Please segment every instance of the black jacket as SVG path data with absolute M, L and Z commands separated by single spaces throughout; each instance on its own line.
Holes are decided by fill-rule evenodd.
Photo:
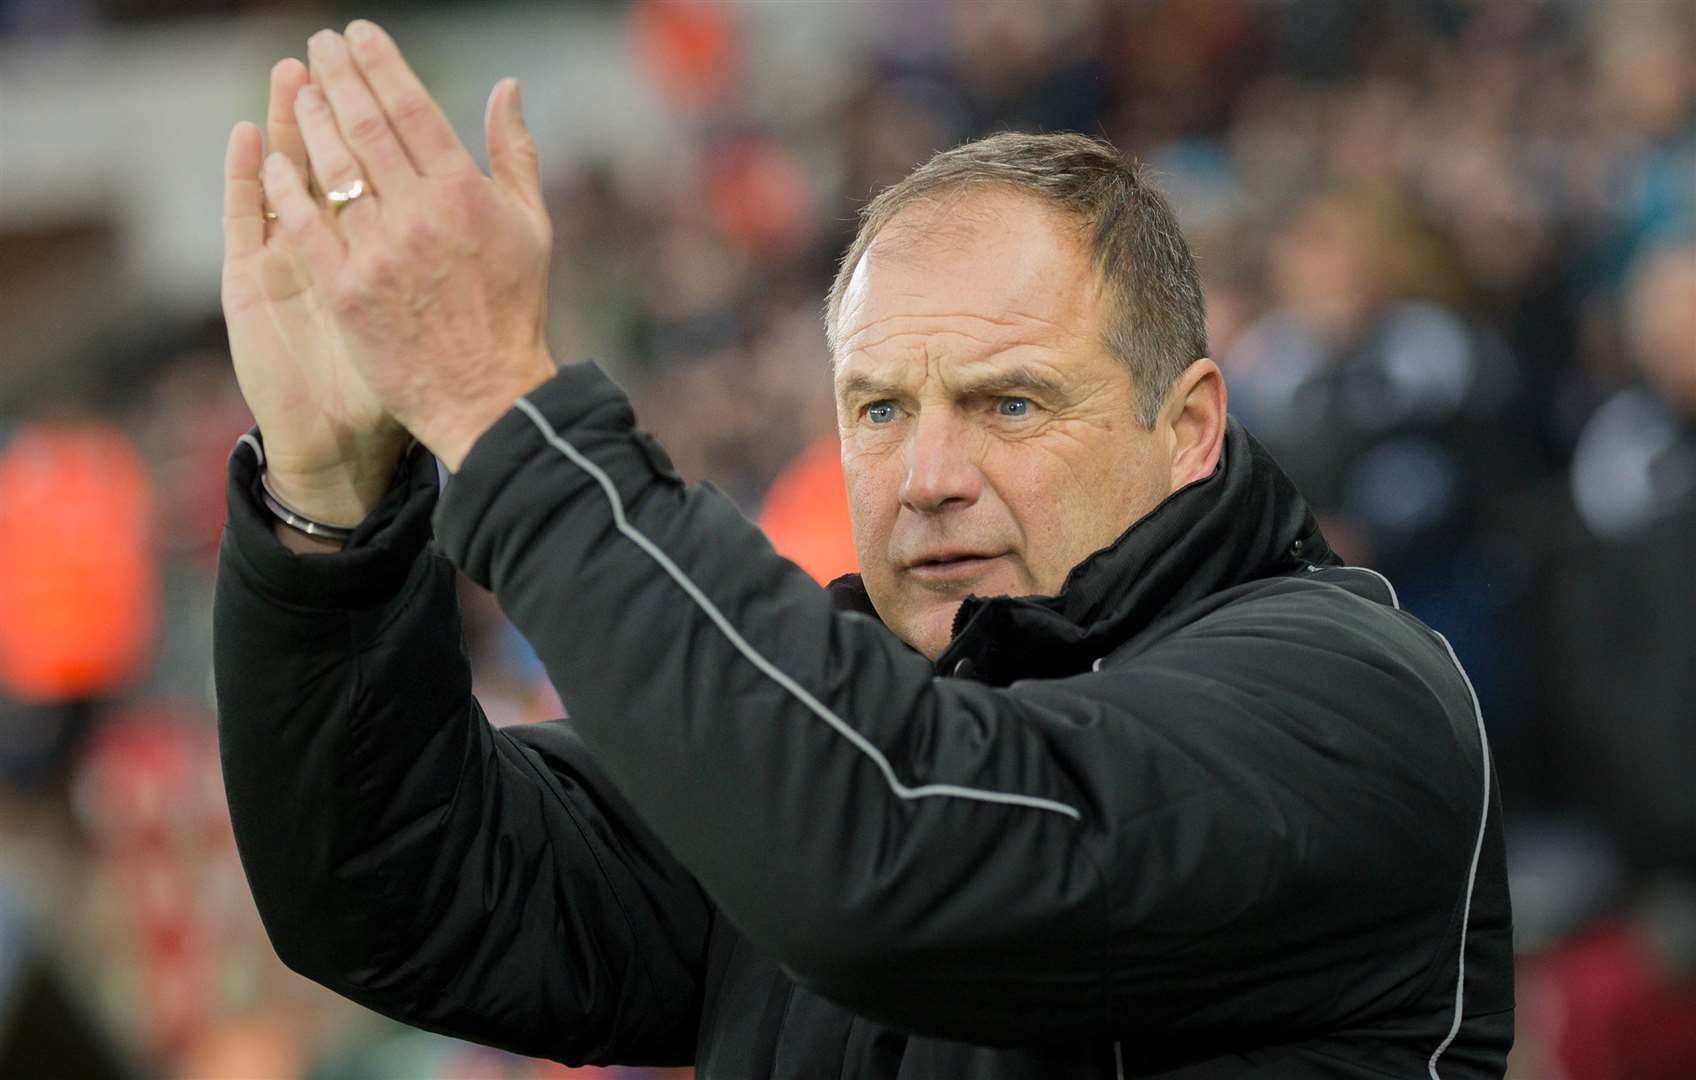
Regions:
M 272 941 L 291 967 L 366 1005 L 419 1026 L 568 1062 L 694 1062 L 702 1080 L 756 1077 L 1500 1077 L 1513 1026 L 1510 929 L 1499 815 L 1474 695 L 1446 643 L 1406 613 L 1378 574 L 1337 565 L 1299 496 L 1234 421 L 1219 471 L 1178 493 L 1073 573 L 1059 598 L 968 600 L 947 653 L 933 666 L 878 624 L 851 578 L 827 593 L 771 551 L 756 528 L 711 487 L 684 487 L 610 380 L 583 364 L 534 391 L 481 439 L 439 500 L 432 462 L 421 453 L 344 554 L 297 558 L 276 544 L 255 495 L 257 443 L 235 451 L 216 611 L 216 664 L 225 780 L 243 862 Z M 453 563 L 490 588 L 542 657 L 572 719 L 495 731 L 472 700 L 453 593 Z

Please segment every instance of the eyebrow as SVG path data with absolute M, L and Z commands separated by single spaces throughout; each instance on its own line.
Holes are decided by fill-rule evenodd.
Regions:
M 1059 396 L 1063 388 L 1059 381 L 1035 368 L 1024 364 L 1016 364 L 966 379 L 955 391 L 965 396 L 992 396 L 1032 393 Z M 839 391 L 842 398 L 865 396 L 895 396 L 901 392 L 901 387 L 863 372 L 857 372 L 844 377 Z

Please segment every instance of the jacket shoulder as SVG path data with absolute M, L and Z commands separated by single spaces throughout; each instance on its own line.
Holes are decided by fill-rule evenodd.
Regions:
M 1389 582 L 1374 571 L 1350 567 L 1320 567 L 1308 571 L 1253 581 L 1217 592 L 1205 600 L 1160 619 L 1100 661 L 1096 670 L 1110 670 L 1155 654 L 1163 660 L 1188 653 L 1213 660 L 1248 659 L 1286 649 L 1303 649 L 1311 660 L 1364 663 L 1386 670 L 1402 670 L 1434 684 L 1434 688 L 1460 689 L 1464 700 L 1464 675 L 1442 636 L 1404 609 Z M 1306 673 L 1300 669 L 1286 672 L 1295 681 L 1306 681 Z
M 1097 671 L 1190 686 L 1215 702 L 1229 700 L 1243 714 L 1262 716 L 1275 726 L 1322 730 L 1328 739 L 1402 747 L 1417 764 L 1454 778 L 1477 774 L 1486 759 L 1482 717 L 1468 676 L 1445 638 L 1403 609 L 1390 583 L 1374 571 L 1345 567 L 1326 567 L 1234 586 L 1157 622 L 1098 663 Z

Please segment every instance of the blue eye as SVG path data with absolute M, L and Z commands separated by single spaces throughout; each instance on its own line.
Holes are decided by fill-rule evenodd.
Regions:
M 866 417 L 872 424 L 877 425 L 887 424 L 895 418 L 895 406 L 889 401 L 880 401 L 868 406 L 865 412 Z
M 1020 418 L 1030 415 L 1031 405 L 1029 400 L 1021 397 L 1005 397 L 997 399 L 996 408 L 998 415 L 1006 417 Z

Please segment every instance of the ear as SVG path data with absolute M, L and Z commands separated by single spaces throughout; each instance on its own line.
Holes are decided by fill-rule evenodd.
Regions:
M 1209 476 L 1217 466 L 1222 451 L 1227 411 L 1227 395 L 1222 373 L 1214 360 L 1203 358 L 1195 361 L 1174 381 L 1162 409 L 1161 427 L 1170 451 L 1172 492 Z

